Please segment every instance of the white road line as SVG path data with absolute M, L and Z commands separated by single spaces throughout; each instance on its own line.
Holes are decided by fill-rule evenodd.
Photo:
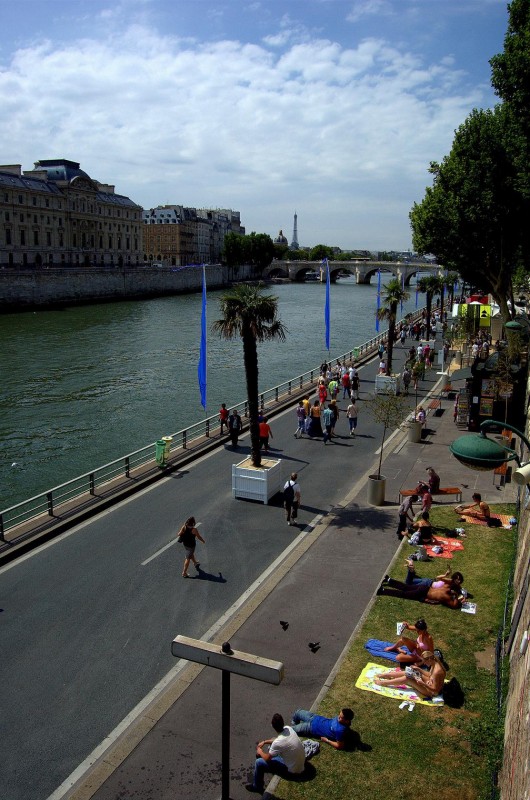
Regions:
M 71 790 L 83 777 L 105 754 L 112 746 L 158 697 L 177 677 L 180 672 L 190 663 L 179 658 L 176 664 L 155 686 L 64 781 L 46 800 L 66 800 Z M 311 521 L 275 560 L 254 582 L 222 615 L 200 638 L 205 641 L 210 641 L 239 610 L 272 573 L 276 571 L 281 563 L 299 544 L 302 539 L 326 516 L 318 513 Z
M 145 566 L 164 552 L 172 546 L 177 543 L 177 537 L 170 542 L 161 548 L 157 551 L 151 556 L 142 562 L 141 561 L 141 566 Z
M 177 543 L 177 536 L 173 540 L 161 548 L 152 555 L 142 562 L 141 563 L 141 567 L 146 565 L 157 557 L 170 547 Z M 198 528 L 203 524 L 199 521 L 194 527 Z

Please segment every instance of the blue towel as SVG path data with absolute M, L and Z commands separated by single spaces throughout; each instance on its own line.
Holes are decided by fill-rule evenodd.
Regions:
M 392 651 L 388 652 L 385 652 L 384 648 L 391 646 L 395 643 L 373 639 L 369 639 L 364 646 L 373 656 L 390 660 L 395 661 L 398 653 Z M 403 648 L 408 652 L 407 648 Z

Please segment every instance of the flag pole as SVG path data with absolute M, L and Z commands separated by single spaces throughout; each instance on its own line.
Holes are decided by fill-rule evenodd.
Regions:
M 201 404 L 206 412 L 207 408 L 207 303 L 205 269 L 205 265 L 202 265 L 202 294 L 201 325 L 200 354 L 198 365 L 198 380 L 201 400 Z

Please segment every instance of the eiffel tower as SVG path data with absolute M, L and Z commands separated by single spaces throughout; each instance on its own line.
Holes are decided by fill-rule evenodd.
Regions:
M 297 214 L 295 210 L 294 217 L 294 222 L 292 240 L 290 246 L 290 250 L 298 250 L 299 248 L 297 229 Z

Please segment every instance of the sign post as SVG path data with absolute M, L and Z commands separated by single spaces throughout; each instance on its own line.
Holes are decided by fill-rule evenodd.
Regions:
M 172 653 L 175 657 L 184 659 L 218 669 L 222 670 L 222 757 L 222 789 L 221 800 L 229 800 L 229 768 L 230 746 L 230 673 L 236 674 L 275 685 L 279 685 L 284 676 L 284 666 L 282 662 L 275 661 L 240 651 L 232 651 L 229 641 L 220 646 L 184 636 L 178 635 L 173 641 L 171 647 Z

